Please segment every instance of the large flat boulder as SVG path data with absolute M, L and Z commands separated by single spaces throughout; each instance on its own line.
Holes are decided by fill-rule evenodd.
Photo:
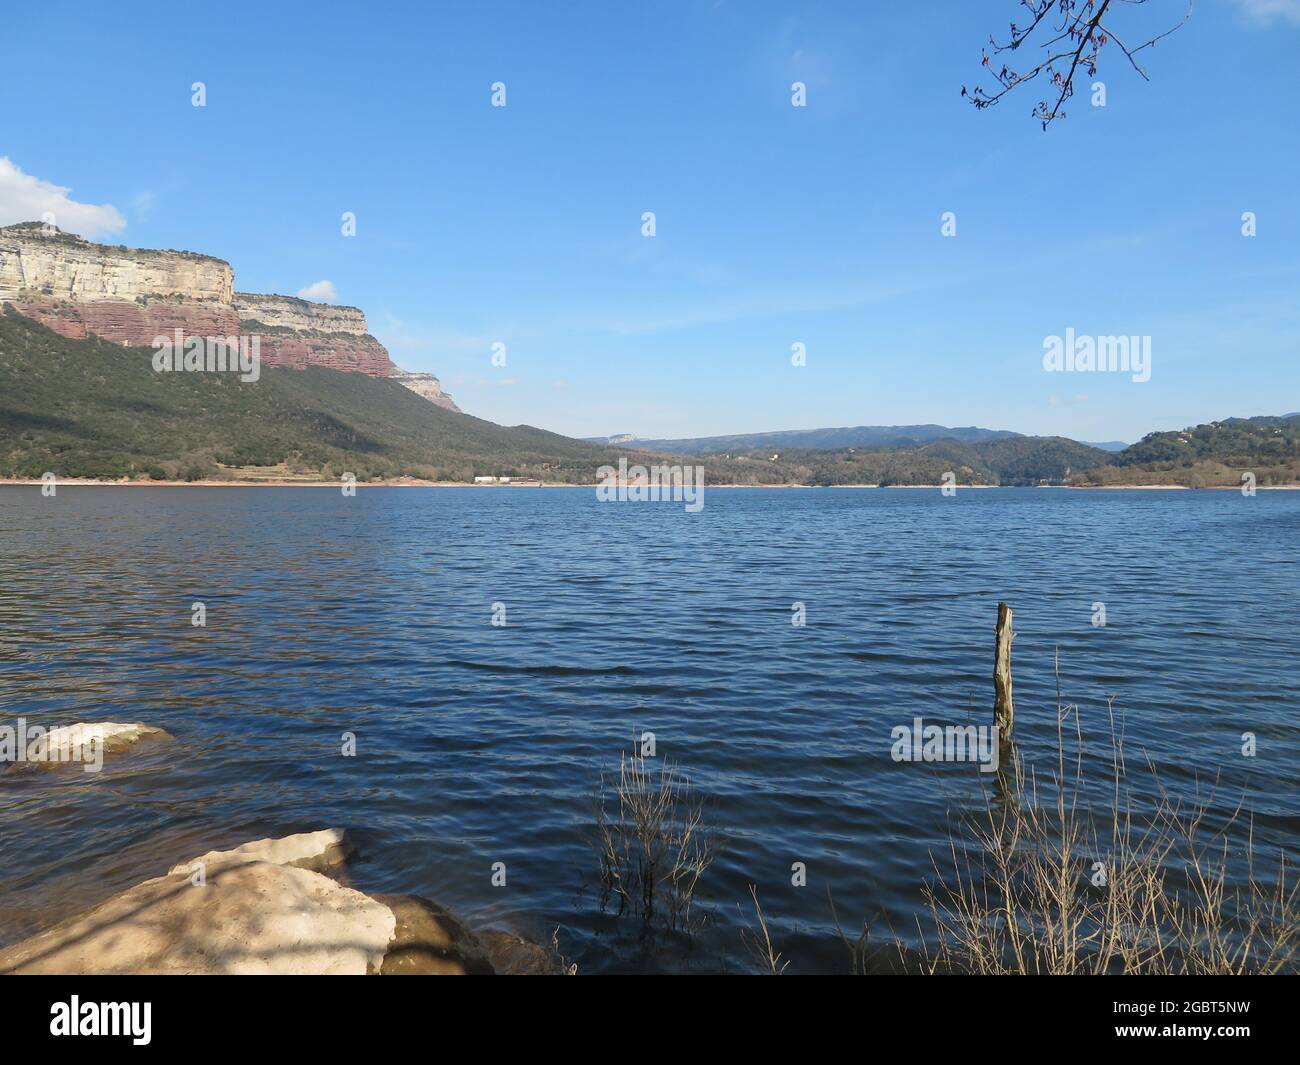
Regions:
M 354 849 L 344 831 L 330 829 L 253 842 L 228 850 L 210 852 L 172 867 L 168 874 L 145 882 L 0 953 L 0 974 L 303 974 L 464 975 L 554 971 L 544 950 L 516 937 L 494 932 L 482 940 L 446 908 L 415 895 L 366 895 L 323 874 L 338 869 Z
M 189 876 L 170 875 L 147 881 L 78 916 L 0 953 L 0 972 L 18 974 L 362 974 L 378 972 L 397 924 L 390 908 L 310 870 L 257 861 L 218 868 L 197 885 Z

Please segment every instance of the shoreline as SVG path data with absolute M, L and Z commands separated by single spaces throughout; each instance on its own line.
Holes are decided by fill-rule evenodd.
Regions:
M 59 479 L 49 482 L 38 479 L 0 478 L 0 487 L 42 487 L 50 483 L 57 487 L 176 488 L 307 488 L 339 490 L 342 486 L 340 481 L 287 480 L 283 479 L 181 481 L 177 480 L 111 480 L 76 478 Z M 581 483 L 565 482 L 527 482 L 500 484 L 448 481 L 431 481 L 403 478 L 371 482 L 356 482 L 355 488 L 440 488 L 519 489 L 554 488 L 589 489 L 599 487 L 600 482 Z M 995 490 L 1007 488 L 1025 488 L 1078 491 L 1140 490 L 1145 491 L 1241 491 L 1239 484 L 1197 487 L 1178 484 L 1060 485 L 1009 485 L 969 484 L 955 486 L 960 490 Z M 813 489 L 932 490 L 941 489 L 943 485 L 899 484 L 895 485 L 863 484 L 818 485 L 794 483 L 771 483 L 749 484 L 720 483 L 702 485 L 707 489 Z M 1258 485 L 1256 491 L 1300 491 L 1300 484 Z

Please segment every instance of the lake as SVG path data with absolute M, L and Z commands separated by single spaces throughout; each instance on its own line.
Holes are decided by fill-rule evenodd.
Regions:
M 1107 697 L 1113 697 L 1133 762 L 1149 757 L 1176 796 L 1216 782 L 1216 816 L 1246 798 L 1260 855 L 1295 859 L 1300 833 L 1300 492 L 977 490 L 708 489 L 698 514 L 672 503 L 599 503 L 592 488 L 363 488 L 351 499 L 335 489 L 63 487 L 50 499 L 34 487 L 0 487 L 0 722 L 144 721 L 175 735 L 107 761 L 102 772 L 0 768 L 0 944 L 13 942 L 205 850 L 334 825 L 350 829 L 361 851 L 349 877 L 362 890 L 418 893 L 452 906 L 478 927 L 501 926 L 559 946 L 582 972 L 752 970 L 739 932 L 752 918 L 751 883 L 793 973 L 846 970 L 828 899 L 851 934 L 867 919 L 914 939 L 922 886 L 960 815 L 983 806 L 991 781 L 973 765 L 895 762 L 890 730 L 914 721 L 991 723 L 994 620 L 999 599 L 1015 609 L 1016 740 L 1026 760 L 1049 761 L 1056 733 L 1056 649 L 1062 690 L 1100 751 L 1108 750 Z M 657 752 L 690 776 L 722 845 L 696 899 L 707 923 L 692 936 L 641 936 L 636 920 L 600 912 L 598 863 L 589 841 L 600 776 L 647 730 Z M 1132 772 L 1134 792 L 1150 797 L 1149 776 Z M 356 735 L 356 757 L 340 755 L 343 732 Z M 206 604 L 206 627 L 191 625 L 193 603 Z M 806 864 L 807 886 L 791 885 L 794 862 Z M 1242 755 L 1245 732 L 1258 737 L 1255 756 Z M 505 863 L 506 884 L 493 886 L 493 863 Z

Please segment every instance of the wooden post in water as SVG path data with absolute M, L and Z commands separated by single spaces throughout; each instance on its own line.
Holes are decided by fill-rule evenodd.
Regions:
M 1003 601 L 998 606 L 998 617 L 995 631 L 996 637 L 994 682 L 995 688 L 994 722 L 999 734 L 999 742 L 1003 744 L 1010 742 L 1014 725 L 1014 709 L 1012 688 L 1011 645 L 1014 638 L 1011 608 Z

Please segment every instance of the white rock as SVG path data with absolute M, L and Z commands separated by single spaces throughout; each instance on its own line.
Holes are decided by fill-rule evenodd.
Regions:
M 241 319 L 249 319 L 274 328 L 288 328 L 300 332 L 345 333 L 356 336 L 365 336 L 370 332 L 364 315 L 358 308 L 311 302 L 300 298 L 280 295 L 235 292 L 233 296 L 234 307 Z
M 309 833 L 301 833 L 277 839 L 263 839 L 246 843 L 232 850 L 208 852 L 190 861 L 172 866 L 168 875 L 191 875 L 197 866 L 201 865 L 207 874 L 222 868 L 259 861 L 271 864 L 304 868 L 319 872 L 341 864 L 354 849 L 343 830 L 327 829 Z
M 52 728 L 42 737 L 32 741 L 25 752 L 28 762 L 59 762 L 88 760 L 87 746 L 100 751 L 115 753 L 132 745 L 145 737 L 169 737 L 168 733 L 162 729 L 138 723 L 94 722 Z
M 0 952 L 0 974 L 422 974 L 455 975 L 506 972 L 550 972 L 555 966 L 546 951 L 516 937 L 499 934 L 484 942 L 446 909 L 412 894 L 371 897 L 301 865 L 337 865 L 352 848 L 343 830 L 331 829 L 274 839 L 257 840 L 227 851 L 212 851 L 111 898 L 91 910 Z
M 142 297 L 161 299 L 178 296 L 201 301 L 212 301 L 231 306 L 233 295 L 233 271 L 230 264 L 211 257 L 177 252 L 118 248 L 89 242 L 67 232 L 47 236 L 43 229 L 22 226 L 0 229 L 0 300 L 17 299 L 30 292 L 45 292 L 56 298 L 81 302 L 130 302 Z
M 320 874 L 304 869 L 256 861 L 210 871 L 201 887 L 185 877 L 169 876 L 146 881 L 84 914 L 0 952 L 0 973 L 29 974 L 365 974 L 379 971 L 397 923 L 389 907 Z

